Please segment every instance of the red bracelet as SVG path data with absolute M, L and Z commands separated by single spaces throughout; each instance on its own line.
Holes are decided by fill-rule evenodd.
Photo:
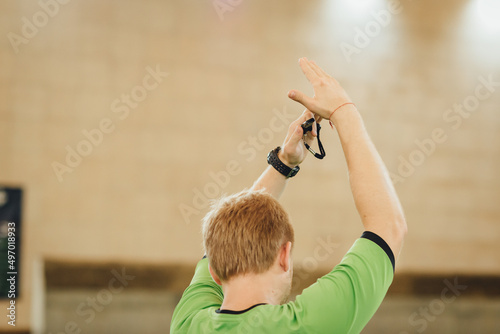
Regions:
M 355 104 L 351 102 L 347 102 L 347 103 L 342 104 L 335 109 L 330 115 L 329 118 L 329 122 L 332 128 L 333 128 L 333 124 L 331 120 L 332 115 L 339 109 L 344 106 L 350 104 L 354 105 L 356 108 L 356 105 Z

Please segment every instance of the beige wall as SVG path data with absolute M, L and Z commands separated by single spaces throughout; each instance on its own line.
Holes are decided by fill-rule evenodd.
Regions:
M 199 221 L 206 211 L 206 204 L 186 219 L 180 210 L 193 205 L 195 190 L 213 190 L 210 172 L 221 174 L 232 160 L 230 182 L 221 190 L 230 193 L 251 185 L 265 167 L 266 153 L 282 142 L 287 124 L 303 109 L 287 99 L 286 92 L 293 87 L 312 93 L 296 62 L 304 55 L 316 61 L 341 81 L 364 115 L 369 130 L 391 172 L 398 176 L 394 179 L 408 218 L 409 233 L 398 267 L 399 271 L 500 273 L 499 243 L 500 157 L 500 92 L 480 89 L 479 94 L 491 93 L 466 117 L 447 111 L 455 104 L 476 102 L 473 97 L 482 77 L 500 81 L 500 31 L 487 26 L 475 7 L 475 1 L 402 1 L 400 12 L 390 15 L 390 23 L 381 28 L 370 12 L 388 8 L 385 0 L 364 1 L 366 8 L 354 8 L 351 1 L 245 1 L 219 16 L 212 1 L 71 1 L 58 7 L 44 25 L 40 4 L 35 1 L 1 1 L 0 6 L 0 131 L 0 183 L 25 187 L 22 280 L 23 297 L 19 300 L 18 327 L 29 327 L 33 262 L 38 258 L 49 258 L 92 261 L 174 262 L 185 261 L 193 263 L 202 256 Z M 325 123 L 322 135 L 328 156 L 323 162 L 309 157 L 282 199 L 295 224 L 297 239 L 295 255 L 297 265 L 324 267 L 334 266 L 362 230 L 349 190 L 345 165 L 336 134 Z M 81 131 L 100 127 L 109 131 L 73 171 L 64 173 L 60 183 L 52 166 L 54 162 L 65 164 L 66 145 L 74 149 L 86 138 Z M 124 103 L 112 104 L 124 94 L 140 94 L 148 68 L 168 73 L 127 116 Z M 33 23 L 33 14 L 41 28 L 14 48 L 9 33 L 22 34 L 23 16 Z M 415 140 L 427 141 L 438 133 L 434 151 L 428 157 L 419 152 Z M 324 261 L 313 258 L 314 250 L 326 243 L 334 244 L 332 257 Z M 372 33 L 366 48 L 357 39 L 356 27 Z M 403 170 L 401 159 L 415 161 L 414 171 Z M 341 50 L 348 44 L 359 48 L 348 58 Z M 250 136 L 257 138 L 253 154 Z

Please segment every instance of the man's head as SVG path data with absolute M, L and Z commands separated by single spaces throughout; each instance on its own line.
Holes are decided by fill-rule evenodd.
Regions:
M 274 280 L 278 280 L 277 284 L 286 296 L 281 297 L 285 300 L 291 288 L 292 267 L 290 254 L 292 245 L 294 241 L 294 232 L 287 213 L 278 201 L 269 194 L 262 191 L 244 191 L 237 194 L 220 199 L 213 204 L 212 209 L 205 217 L 203 221 L 203 240 L 211 271 L 217 283 L 223 284 L 240 275 L 270 273 Z

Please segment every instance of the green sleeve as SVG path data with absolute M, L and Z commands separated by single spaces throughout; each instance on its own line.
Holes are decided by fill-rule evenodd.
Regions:
M 319 279 L 316 283 L 305 289 L 301 295 L 297 296 L 296 301 L 291 304 L 305 332 L 320 332 L 359 333 L 369 321 L 381 303 L 393 279 L 393 268 L 388 256 L 382 248 L 372 241 L 361 237 L 354 244 L 340 263 L 329 273 Z
M 190 321 L 200 310 L 211 307 L 220 307 L 223 300 L 222 288 L 214 282 L 209 272 L 208 265 L 208 260 L 205 258 L 197 263 L 194 276 L 190 284 L 184 292 L 180 301 L 176 307 L 173 314 L 171 324 L 171 332 L 173 333 L 182 328 L 185 323 Z

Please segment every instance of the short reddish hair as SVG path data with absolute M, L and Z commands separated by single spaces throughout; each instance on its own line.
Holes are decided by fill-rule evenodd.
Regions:
M 245 190 L 239 193 L 214 201 L 210 212 L 204 217 L 202 230 L 204 247 L 211 267 L 221 281 L 226 281 L 235 276 L 248 273 L 262 273 L 269 269 L 274 262 L 281 247 L 288 242 L 294 242 L 294 232 L 287 213 L 279 202 L 271 195 L 262 191 L 253 191 Z

